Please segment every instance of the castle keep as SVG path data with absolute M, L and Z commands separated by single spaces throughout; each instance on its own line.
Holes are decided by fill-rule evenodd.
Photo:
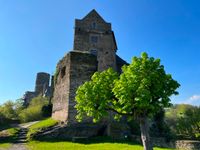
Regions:
M 121 73 L 121 68 L 126 62 L 116 55 L 117 46 L 114 34 L 111 27 L 111 24 L 106 22 L 95 10 L 93 10 L 82 19 L 76 19 L 75 22 L 74 41 L 73 46 L 73 50 L 67 53 L 58 63 L 56 68 L 56 72 L 54 78 L 55 83 L 54 87 L 53 102 L 52 118 L 69 123 L 77 123 L 75 118 L 76 114 L 75 103 L 75 94 L 78 87 L 86 81 L 90 80 L 91 76 L 97 71 L 102 71 L 111 67 L 117 71 Z M 84 122 L 88 122 L 87 118 Z

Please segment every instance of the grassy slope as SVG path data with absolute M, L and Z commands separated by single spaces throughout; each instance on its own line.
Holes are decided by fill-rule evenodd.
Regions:
M 28 139 L 30 139 L 32 135 L 36 134 L 36 133 L 41 131 L 42 130 L 47 129 L 45 128 L 51 127 L 57 124 L 57 121 L 54 120 L 50 118 L 44 120 L 34 124 L 29 127 L 29 130 L 27 134 Z
M 93 140 L 95 141 L 90 141 L 90 143 L 86 144 L 75 143 L 71 142 L 67 142 L 50 141 L 46 142 L 32 141 L 28 143 L 29 148 L 32 150 L 60 150 L 64 149 L 77 150 L 114 150 L 118 149 L 123 150 L 143 150 L 143 147 L 140 145 L 129 143 L 115 143 L 112 141 L 106 141 L 106 143 L 104 138 L 102 142 L 102 139 L 98 140 L 98 138 L 96 139 Z M 50 119 L 46 119 L 46 120 L 39 122 L 29 127 L 28 137 L 29 135 L 29 138 L 31 134 L 34 134 L 41 130 L 51 126 L 53 126 L 58 123 L 54 120 Z M 169 150 L 171 149 L 158 148 L 153 149 L 156 150 Z M 92 143 L 93 142 L 95 143 Z
M 39 142 L 33 141 L 29 143 L 29 146 L 31 150 L 60 150 L 64 149 L 77 150 L 117 150 L 115 149 L 124 150 L 143 150 L 143 147 L 140 145 L 121 144 L 119 143 L 105 143 L 87 144 L 83 144 L 68 142 L 52 142 L 54 143 L 48 142 Z M 159 148 L 154 148 L 154 150 L 171 150 L 173 149 Z

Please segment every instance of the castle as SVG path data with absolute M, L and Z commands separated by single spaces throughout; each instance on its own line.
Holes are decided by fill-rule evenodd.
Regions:
M 54 78 L 55 84 L 53 98 L 53 103 L 52 118 L 58 120 L 72 124 L 77 122 L 75 118 L 76 114 L 75 103 L 75 96 L 77 88 L 86 81 L 90 80 L 91 76 L 97 71 L 102 71 L 107 69 L 111 67 L 120 73 L 121 72 L 121 68 L 126 62 L 118 56 L 116 54 L 117 49 L 117 45 L 114 34 L 111 27 L 111 23 L 107 23 L 94 9 L 82 19 L 76 19 L 75 22 L 74 41 L 73 46 L 73 50 L 67 53 L 58 63 L 56 68 L 56 72 Z M 84 121 L 86 122 L 90 121 L 85 119 Z
M 111 133 L 113 137 L 118 137 L 123 136 L 124 132 L 130 131 L 127 125 L 125 120 L 120 123 L 115 124 L 115 122 L 111 119 L 112 117 L 105 117 L 101 122 L 97 123 L 92 123 L 92 118 L 87 117 L 81 122 L 83 123 L 78 123 L 75 117 L 77 113 L 76 109 L 74 107 L 76 103 L 75 98 L 77 88 L 85 82 L 90 80 L 92 75 L 97 71 L 102 71 L 107 69 L 110 67 L 117 71 L 117 72 L 121 73 L 121 67 L 127 63 L 116 54 L 117 48 L 117 44 L 115 38 L 114 32 L 112 30 L 111 23 L 107 23 L 94 9 L 82 19 L 75 19 L 75 25 L 73 50 L 67 53 L 58 63 L 56 67 L 56 71 L 50 82 L 50 75 L 47 73 L 41 72 L 37 74 L 34 91 L 27 91 L 24 96 L 24 105 L 28 106 L 32 98 L 39 96 L 48 97 L 50 101 L 53 105 L 52 112 L 52 118 L 59 121 L 64 123 L 43 133 L 38 134 L 37 136 L 47 137 L 72 138 L 78 136 L 85 136 L 90 137 L 98 135 L 100 136 L 105 135 L 111 135 Z M 110 116 L 113 114 L 110 112 Z
M 40 72 L 37 74 L 34 91 L 26 91 L 23 97 L 24 102 L 24 106 L 28 106 L 30 102 L 34 97 L 41 96 L 48 97 L 51 101 L 53 105 L 52 112 L 52 117 L 53 119 L 72 124 L 77 122 L 75 118 L 76 114 L 75 104 L 75 96 L 77 88 L 86 81 L 90 80 L 92 75 L 97 71 L 102 71 L 107 69 L 111 67 L 118 72 L 121 73 L 121 67 L 127 63 L 116 54 L 117 49 L 117 45 L 114 33 L 111 27 L 111 23 L 107 23 L 94 9 L 82 19 L 76 19 L 75 22 L 74 41 L 73 46 L 73 50 L 67 53 L 58 63 L 56 69 L 55 75 L 51 77 L 51 83 L 50 80 L 50 74 L 44 72 Z M 91 122 L 91 119 L 85 119 L 84 122 Z

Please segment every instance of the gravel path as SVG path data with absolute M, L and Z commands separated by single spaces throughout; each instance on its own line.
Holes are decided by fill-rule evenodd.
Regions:
M 29 150 L 26 148 L 26 144 L 24 143 L 17 143 L 15 144 L 14 144 L 11 146 L 12 147 L 7 150 Z

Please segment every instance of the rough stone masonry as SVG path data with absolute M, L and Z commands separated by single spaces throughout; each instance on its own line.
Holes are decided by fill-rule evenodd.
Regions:
M 76 19 L 75 22 L 74 41 L 73 50 L 67 53 L 58 63 L 56 68 L 56 72 L 54 78 L 55 83 L 54 87 L 53 102 L 52 118 L 58 120 L 72 124 L 77 122 L 75 118 L 76 114 L 75 103 L 75 94 L 78 87 L 86 81 L 90 80 L 91 76 L 97 71 L 102 71 L 111 67 L 120 73 L 122 65 L 127 64 L 123 59 L 116 55 L 117 46 L 114 34 L 111 27 L 111 23 L 107 23 L 95 10 L 93 10 L 82 19 Z M 84 122 L 90 122 L 90 119 L 85 119 Z
M 53 87 L 53 83 L 51 80 L 51 84 L 49 87 L 50 81 L 50 74 L 44 72 L 40 72 L 38 73 L 37 73 L 35 85 L 35 90 L 33 91 L 26 91 L 22 98 L 24 103 L 23 104 L 24 106 L 28 106 L 32 99 L 38 96 L 42 96 L 47 97 L 50 99 L 52 96 Z

